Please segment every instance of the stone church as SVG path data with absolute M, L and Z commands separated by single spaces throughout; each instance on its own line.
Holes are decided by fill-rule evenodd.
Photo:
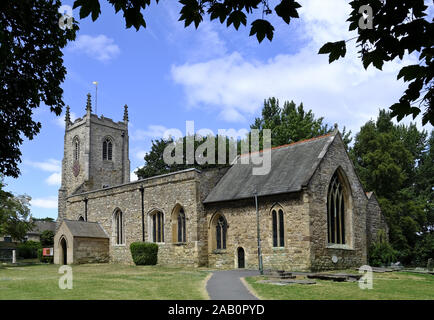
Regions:
M 271 149 L 271 171 L 266 175 L 252 175 L 253 164 L 235 163 L 228 167 L 205 170 L 190 169 L 130 182 L 128 123 L 128 111 L 125 105 L 123 121 L 118 122 L 92 113 L 90 95 L 88 95 L 86 114 L 71 123 L 68 106 L 65 120 L 64 153 L 62 164 L 62 182 L 59 191 L 58 225 L 55 237 L 55 263 L 62 264 L 106 262 L 117 263 L 132 263 L 129 245 L 137 240 L 158 243 L 158 263 L 164 265 L 205 266 L 216 268 L 258 268 L 257 207 L 258 211 L 262 260 L 264 269 L 307 270 L 358 267 L 367 263 L 367 248 L 376 238 L 380 229 L 387 233 L 387 226 L 374 193 L 365 192 L 349 158 L 338 129 L 326 135 Z

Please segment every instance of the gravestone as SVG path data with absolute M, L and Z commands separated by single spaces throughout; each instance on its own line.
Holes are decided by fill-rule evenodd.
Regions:
M 434 269 L 434 262 L 432 258 L 429 258 L 427 263 L 427 267 L 428 271 L 433 271 Z

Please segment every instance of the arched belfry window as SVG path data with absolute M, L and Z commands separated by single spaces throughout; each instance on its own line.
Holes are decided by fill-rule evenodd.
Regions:
M 272 210 L 272 220 L 273 242 L 273 247 L 284 247 L 284 214 L 283 210 L 279 208 L 278 210 L 277 208 Z
M 155 242 L 164 242 L 164 216 L 163 212 L 159 211 L 157 211 L 151 216 L 152 220 L 152 241 Z
M 123 222 L 123 215 L 121 210 L 117 210 L 114 215 L 114 233 L 116 244 L 123 244 L 124 242 Z
M 328 243 L 337 244 L 346 244 L 345 237 L 345 222 L 346 202 L 347 204 L 346 197 L 347 191 L 345 190 L 345 186 L 340 176 L 338 171 L 336 171 L 333 176 L 330 183 L 328 190 L 327 201 L 327 219 L 328 233 Z
M 110 138 L 106 138 L 103 142 L 103 160 L 112 160 L 112 152 L 113 146 L 112 142 Z
M 177 241 L 181 243 L 186 242 L 186 220 L 185 213 L 183 208 L 182 207 L 179 211 L 177 219 Z
M 216 222 L 216 249 L 226 249 L 226 240 L 227 228 L 227 224 L 225 219 L 223 216 L 219 216 L 219 217 Z
M 77 161 L 79 160 L 80 148 L 80 142 L 78 138 L 76 136 L 73 140 L 73 144 L 74 152 L 73 157 L 75 161 Z

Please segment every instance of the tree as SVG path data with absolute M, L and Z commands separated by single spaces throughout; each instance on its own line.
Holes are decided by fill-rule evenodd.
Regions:
M 154 176 L 187 169 L 191 168 L 204 169 L 219 167 L 223 167 L 230 163 L 229 158 L 229 143 L 236 143 L 238 151 L 240 148 L 241 140 L 237 141 L 228 137 L 223 137 L 226 145 L 226 160 L 225 164 L 218 164 L 218 145 L 219 135 L 215 136 L 210 136 L 199 139 L 191 136 L 182 138 L 177 142 L 182 142 L 183 146 L 182 157 L 181 163 L 168 164 L 164 161 L 163 154 L 166 147 L 175 142 L 173 138 L 167 139 L 161 139 L 153 140 L 152 143 L 151 151 L 145 155 L 144 159 L 146 164 L 135 172 L 139 179 L 143 179 Z M 194 140 L 194 150 L 197 150 L 198 146 L 204 142 L 204 139 L 214 139 L 214 164 L 210 163 L 198 163 L 196 156 L 193 163 L 187 163 L 186 154 L 187 138 Z M 208 149 L 203 153 L 206 157 L 208 154 Z
M 283 108 L 280 108 L 278 99 L 273 97 L 264 101 L 261 118 L 256 118 L 250 128 L 259 130 L 259 148 L 263 150 L 263 129 L 271 129 L 271 143 L 272 147 L 283 145 L 298 141 L 315 137 L 332 131 L 327 124 L 323 125 L 323 117 L 316 119 L 311 110 L 305 111 L 302 102 L 297 108 L 293 101 L 289 102 L 285 100 Z M 186 163 L 186 153 L 187 137 L 182 137 L 183 149 L 183 154 L 182 163 L 168 165 L 163 158 L 163 154 L 166 147 L 173 143 L 173 139 L 166 140 L 162 139 L 152 141 L 151 151 L 145 155 L 145 165 L 136 171 L 137 176 L 141 179 L 161 174 L 177 171 L 194 167 L 200 169 L 205 169 L 225 166 L 231 163 L 233 159 L 230 159 L 229 144 L 236 145 L 238 152 L 242 150 L 240 145 L 248 140 L 239 138 L 238 140 L 224 136 L 226 156 L 226 164 L 218 164 L 219 142 L 219 135 L 206 137 L 194 140 L 194 151 L 203 143 L 205 138 L 210 139 L 214 139 L 214 164 L 208 163 L 199 163 L 195 160 L 191 165 Z M 344 126 L 343 135 L 344 143 L 349 144 L 351 140 L 350 136 L 351 132 L 346 133 Z M 247 150 L 251 151 L 251 145 L 250 143 Z M 208 156 L 208 149 L 203 155 Z
M 371 64 L 381 70 L 384 63 L 397 58 L 402 59 L 408 53 L 417 52 L 419 56 L 419 64 L 406 66 L 401 69 L 398 75 L 398 79 L 402 78 L 410 84 L 399 101 L 391 106 L 392 115 L 400 121 L 404 116 L 411 115 L 415 117 L 425 108 L 422 119 L 423 125 L 429 122 L 434 126 L 434 115 L 433 102 L 434 98 L 433 79 L 433 61 L 434 51 L 433 44 L 434 24 L 426 19 L 428 9 L 423 0 L 405 0 L 395 1 L 373 0 L 354 0 L 349 3 L 353 9 L 348 19 L 350 23 L 349 31 L 357 29 L 358 35 L 356 41 L 364 67 L 368 68 Z M 208 15 L 211 20 L 218 19 L 221 24 L 226 23 L 227 27 L 233 26 L 237 31 L 241 24 L 247 26 L 247 15 L 256 16 L 262 12 L 262 18 L 253 20 L 250 26 L 250 36 L 255 36 L 260 43 L 266 36 L 271 42 L 274 34 L 274 28 L 267 17 L 278 16 L 288 25 L 293 18 L 299 18 L 298 10 L 302 7 L 296 0 L 280 0 L 273 9 L 267 0 L 178 0 L 182 7 L 179 20 L 184 22 L 185 27 L 194 24 L 197 29 L 204 17 Z M 141 27 L 146 28 L 146 23 L 143 16 L 143 11 L 151 4 L 151 0 L 107 0 L 113 6 L 116 13 L 122 10 L 127 29 L 134 26 L 138 31 Z M 76 0 L 73 8 L 80 8 L 80 19 L 91 15 L 94 22 L 101 13 L 99 0 Z M 328 54 L 330 63 L 346 55 L 346 40 L 327 43 L 319 50 L 319 54 Z M 369 12 L 366 17 L 362 16 L 362 11 Z
M 25 195 L 16 197 L 12 194 L 3 190 L 4 186 L 3 178 L 0 174 L 0 234 L 5 235 L 10 235 L 14 239 L 23 240 L 27 232 L 31 230 L 34 225 L 29 221 L 30 211 L 29 205 L 30 197 Z
M 66 70 L 63 65 L 62 50 L 70 40 L 74 40 L 76 31 L 78 27 L 74 24 L 72 29 L 62 30 L 59 26 L 59 21 L 61 14 L 57 12 L 61 4 L 61 0 L 22 0 L 18 1 L 0 1 L 0 146 L 0 172 L 7 176 L 18 177 L 20 172 L 17 165 L 21 160 L 20 146 L 24 137 L 31 139 L 40 132 L 41 124 L 33 120 L 32 115 L 34 109 L 42 103 L 49 107 L 56 115 L 60 115 L 63 105 L 61 84 L 65 79 Z
M 50 230 L 46 230 L 42 232 L 40 236 L 40 241 L 42 246 L 52 246 L 54 243 L 54 232 Z
M 424 242 L 428 245 L 432 244 L 427 235 L 433 229 L 432 214 L 429 210 L 432 194 L 432 184 L 428 186 L 432 179 L 432 175 L 424 179 L 421 176 L 433 171 L 434 162 L 429 160 L 431 150 L 426 138 L 428 133 L 424 130 L 420 132 L 414 124 L 407 125 L 394 125 L 391 120 L 391 113 L 381 109 L 377 120 L 367 122 L 356 135 L 354 145 L 349 152 L 365 190 L 375 192 L 390 229 L 390 241 L 394 249 L 398 251 L 400 260 L 404 263 L 409 264 L 420 263 L 420 257 L 414 248 L 418 248 L 418 252 L 425 252 Z
M 274 97 L 264 101 L 261 118 L 256 118 L 254 122 L 250 127 L 252 129 L 258 129 L 260 133 L 260 140 L 262 143 L 262 134 L 264 129 L 271 129 L 272 147 L 283 145 L 302 140 L 311 138 L 331 132 L 333 128 L 329 128 L 327 124 L 323 125 L 323 117 L 316 119 L 311 109 L 306 112 L 302 103 L 297 107 L 293 101 L 289 102 L 285 101 L 282 109 L 279 104 L 279 100 Z

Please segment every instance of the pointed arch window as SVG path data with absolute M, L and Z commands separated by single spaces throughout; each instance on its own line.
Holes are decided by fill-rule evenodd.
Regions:
M 226 240 L 227 228 L 227 224 L 225 219 L 223 216 L 219 216 L 219 217 L 216 223 L 216 249 L 226 249 Z
M 159 211 L 156 211 L 152 216 L 152 241 L 155 242 L 164 242 L 164 216 L 163 212 Z
M 107 160 L 111 161 L 112 159 L 112 153 L 113 145 L 111 139 L 107 138 L 103 141 L 103 160 Z
M 345 201 L 345 189 L 343 184 L 339 176 L 338 171 L 336 171 L 333 176 L 330 183 L 328 190 L 327 203 L 327 213 L 328 239 L 328 243 L 337 244 L 345 244 L 345 212 L 346 208 Z
M 116 239 L 116 244 L 122 244 L 124 243 L 123 224 L 123 216 L 122 211 L 118 210 L 117 210 L 114 216 L 115 235 Z
M 183 208 L 181 208 L 178 214 L 177 221 L 177 241 L 181 243 L 186 242 L 186 220 L 185 213 Z
M 284 247 L 284 213 L 282 209 L 273 209 L 272 212 L 272 219 L 273 241 L 273 247 Z

